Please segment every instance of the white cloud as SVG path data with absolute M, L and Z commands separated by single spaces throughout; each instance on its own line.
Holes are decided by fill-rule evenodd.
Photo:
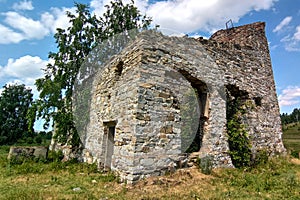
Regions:
M 278 32 L 282 30 L 282 28 L 286 26 L 291 22 L 292 18 L 291 16 L 288 16 L 286 17 L 277 25 L 273 31 L 274 32 Z
M 72 8 L 51 8 L 50 12 L 46 12 L 41 15 L 41 20 L 40 20 L 44 25 L 46 27 L 53 33 L 55 33 L 57 28 L 67 28 L 69 25 L 69 19 L 66 14 L 67 10 L 68 11 L 72 13 L 75 13 L 75 9 L 74 7 Z
M 296 31 L 293 36 L 293 37 L 296 41 L 300 41 L 300 25 L 296 27 Z
M 271 9 L 273 4 L 276 0 L 254 0 L 250 1 L 228 0 L 173 0 L 159 1 L 149 5 L 149 0 L 136 0 L 135 4 L 142 13 L 146 13 L 148 16 L 153 18 L 153 24 L 158 25 L 162 28 L 175 30 L 184 33 L 193 32 L 198 30 L 211 32 L 225 26 L 226 21 L 230 19 L 237 23 L 241 17 L 254 10 L 257 11 L 264 9 Z M 110 0 L 91 0 L 90 6 L 97 15 L 101 15 L 106 9 L 102 6 L 109 4 Z M 124 3 L 130 3 L 130 0 L 125 0 Z
M 0 40 L 0 44 L 4 44 L 17 43 L 23 40 L 24 38 L 24 36 L 20 33 L 15 32 L 11 29 L 7 27 L 2 25 L 1 23 L 0 25 L 0 36 L 1 34 Z
M 38 98 L 39 94 L 35 85 L 35 80 L 42 77 L 44 73 L 42 69 L 46 67 L 46 66 L 49 62 L 53 62 L 52 60 L 46 61 L 37 56 L 33 56 L 28 55 L 15 59 L 9 59 L 6 65 L 4 66 L 0 66 L 0 80 L 3 79 L 7 80 L 5 84 L 25 84 L 27 87 L 32 89 L 32 92 L 34 96 L 34 98 Z M 0 95 L 2 90 L 3 89 L 0 89 Z
M 282 91 L 278 98 L 280 107 L 281 106 L 290 106 L 295 105 L 300 103 L 300 87 L 298 86 L 290 86 L 283 90 Z
M 142 13 L 146 13 L 148 16 L 153 18 L 153 25 L 158 24 L 161 28 L 165 28 L 175 30 L 178 32 L 186 33 L 198 31 L 212 31 L 224 27 L 226 22 L 231 18 L 234 22 L 238 22 L 240 18 L 254 10 L 257 11 L 264 9 L 271 9 L 273 4 L 276 0 L 254 0 L 250 1 L 228 0 L 170 0 L 160 1 L 150 4 L 148 0 L 136 0 L 135 4 Z M 23 40 L 40 39 L 52 33 L 56 32 L 56 28 L 66 28 L 68 25 L 68 19 L 65 14 L 67 10 L 73 12 L 74 14 L 75 8 L 51 8 L 50 11 L 42 13 L 39 20 L 35 20 L 23 16 L 15 12 L 7 12 L 3 14 L 6 16 L 5 21 L 9 26 L 5 28 L 5 32 L 12 32 L 15 37 L 2 42 L 0 38 L 0 43 L 15 43 Z M 101 15 L 107 9 L 103 6 L 109 4 L 110 0 L 90 0 L 90 6 L 97 15 Z M 124 0 L 124 3 L 130 3 L 132 0 Z M 23 2 L 30 3 L 31 1 L 24 0 Z
M 106 8 L 105 10 L 104 5 L 108 5 L 110 1 L 111 0 L 93 0 L 90 2 L 90 6 L 93 10 L 93 14 L 94 13 L 98 16 L 102 15 L 105 12 Z
M 18 84 L 16 85 L 24 84 L 26 88 L 31 89 L 31 91 L 33 95 L 33 99 L 37 99 L 39 97 L 39 93 L 35 85 L 32 84 L 32 85 L 25 84 L 27 83 L 23 81 L 18 79 L 13 79 L 15 80 L 12 80 L 6 83 L 6 85 L 14 85 Z M 0 90 L 0 95 L 3 92 L 4 88 L 2 87 Z
M 43 75 L 43 71 L 41 69 L 45 68 L 48 62 L 49 61 L 42 60 L 40 57 L 27 55 L 16 59 L 9 59 L 6 65 L 7 66 L 0 66 L 0 79 L 4 78 L 15 81 L 17 80 L 25 84 L 26 85 L 34 85 L 35 80 Z
M 45 36 L 49 34 L 49 30 L 39 21 L 36 21 L 32 19 L 24 17 L 16 12 L 6 12 L 5 14 L 4 12 L 5 17 L 4 21 L 11 27 L 22 32 L 24 34 L 24 38 L 31 39 L 41 39 Z
M 250 1 L 228 0 L 179 0 L 173 1 L 169 0 L 167 1 L 161 1 L 149 6 L 147 13 L 149 16 L 153 17 L 154 24 L 157 24 L 164 28 L 171 28 L 183 32 L 193 32 L 198 30 L 207 31 L 212 31 L 220 28 L 225 26 L 226 21 L 230 19 L 234 22 L 238 22 L 241 17 L 254 10 L 256 11 L 263 10 L 272 9 L 273 3 L 277 0 L 254 0 Z
M 287 51 L 300 51 L 300 25 L 298 26 L 297 26 L 293 35 L 287 35 L 280 40 L 280 41 L 284 43 L 284 46 Z
M 16 3 L 13 4 L 13 9 L 16 10 L 33 10 L 34 8 L 32 5 L 32 1 L 29 1 L 26 0 Z
M 16 12 L 8 11 L 10 12 L 1 13 L 4 17 L 5 15 L 4 22 L 9 26 L 5 26 L 0 23 L 0 44 L 4 44 L 17 43 L 23 40 L 41 39 L 47 36 L 51 33 L 55 33 L 57 28 L 67 28 L 69 25 L 69 19 L 66 15 L 66 12 L 69 11 L 73 13 L 75 12 L 75 8 L 51 8 L 49 12 L 42 13 L 39 20 L 35 20 L 31 18 L 28 18 Z
M 91 0 L 90 5 L 90 6 L 93 10 L 93 13 L 97 15 L 97 16 L 101 16 L 106 10 L 105 5 L 110 5 L 111 0 Z M 148 0 L 135 0 L 134 5 L 138 8 L 141 13 L 145 13 L 148 6 Z M 130 4 L 131 2 L 131 0 L 122 0 L 123 4 Z

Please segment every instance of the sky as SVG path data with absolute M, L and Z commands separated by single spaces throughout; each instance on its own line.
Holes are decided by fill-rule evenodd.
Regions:
M 300 109 L 300 0 L 196 0 L 135 0 L 135 4 L 143 14 L 145 14 L 153 19 L 153 26 L 157 24 L 162 28 L 166 29 L 170 29 L 184 34 L 208 37 L 217 30 L 224 29 L 227 21 L 232 19 L 234 26 L 238 26 L 258 21 L 262 21 L 266 22 L 266 32 L 268 40 L 277 92 L 281 113 L 291 113 L 295 107 Z M 50 62 L 48 58 L 48 52 L 57 52 L 55 41 L 53 36 L 57 28 L 66 28 L 68 25 L 68 20 L 66 16 L 66 11 L 75 12 L 74 0 L 0 0 L 0 88 L 6 84 L 17 83 L 22 83 L 32 88 L 36 98 L 38 94 L 34 86 L 35 80 L 43 76 L 43 68 Z M 111 0 L 77 0 L 76 2 L 90 5 L 91 12 L 100 15 L 104 12 L 104 5 L 108 4 Z M 129 2 L 129 0 L 124 0 L 124 2 Z

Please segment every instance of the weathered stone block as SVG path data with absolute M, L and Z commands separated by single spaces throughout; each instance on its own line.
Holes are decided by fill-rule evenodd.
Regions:
M 173 126 L 171 125 L 166 125 L 168 126 L 161 127 L 160 132 L 160 133 L 171 134 L 173 133 Z
M 152 158 L 145 158 L 147 159 L 142 159 L 140 160 L 140 164 L 143 166 L 150 166 L 154 164 L 155 160 Z
M 8 159 L 10 159 L 14 157 L 17 159 L 20 157 L 33 158 L 39 158 L 46 159 L 47 157 L 48 152 L 48 148 L 42 146 L 24 147 L 13 146 L 9 148 L 11 149 L 10 150 L 8 155 Z

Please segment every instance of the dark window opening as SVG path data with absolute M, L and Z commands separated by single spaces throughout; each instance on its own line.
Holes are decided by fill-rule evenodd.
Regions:
M 262 97 L 254 97 L 254 101 L 256 105 L 257 106 L 261 106 L 262 104 Z
M 239 98 L 243 100 L 248 99 L 249 99 L 249 95 L 247 91 L 242 90 L 241 91 L 239 87 L 235 85 L 229 84 L 230 85 L 226 85 L 226 89 L 230 97 L 237 98 Z
M 116 70 L 115 71 L 117 76 L 121 76 L 122 72 L 123 72 L 123 68 L 124 62 L 123 61 L 119 61 L 119 62 L 116 67 Z

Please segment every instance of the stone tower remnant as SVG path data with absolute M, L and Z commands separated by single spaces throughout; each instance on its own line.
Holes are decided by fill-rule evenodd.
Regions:
M 129 182 L 133 182 L 144 177 L 163 174 L 172 167 L 179 167 L 185 160 L 187 156 L 182 147 L 184 142 L 182 138 L 186 131 L 182 129 L 186 124 L 183 119 L 185 104 L 183 99 L 189 95 L 189 91 L 193 91 L 197 98 L 197 109 L 187 111 L 191 116 L 195 116 L 197 123 L 192 119 L 192 124 L 197 124 L 196 130 L 199 146 L 198 150 L 200 158 L 208 155 L 212 157 L 214 167 L 233 167 L 229 152 L 228 137 L 226 131 L 226 90 L 237 95 L 242 94 L 253 105 L 251 110 L 244 116 L 244 120 L 252 146 L 251 150 L 253 154 L 263 149 L 267 150 L 270 154 L 283 153 L 285 149 L 282 142 L 282 131 L 279 110 L 267 40 L 265 33 L 265 22 L 255 23 L 218 31 L 208 39 L 180 37 L 168 37 L 154 31 L 147 31 L 141 34 L 120 53 L 109 61 L 102 72 L 94 81 L 87 133 L 84 143 L 83 159 L 87 162 L 94 162 L 118 172 L 121 178 Z M 195 129 L 188 127 L 190 131 Z

